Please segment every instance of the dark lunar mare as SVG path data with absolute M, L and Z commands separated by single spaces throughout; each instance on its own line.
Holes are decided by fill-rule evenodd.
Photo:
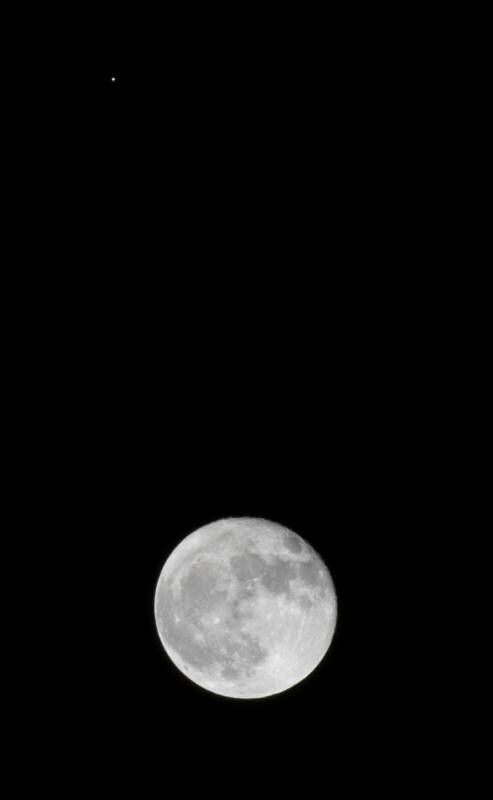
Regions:
M 287 562 L 277 557 L 272 564 L 269 564 L 267 570 L 262 577 L 261 582 L 268 591 L 274 594 L 278 594 L 289 593 L 290 589 L 289 581 L 293 579 L 297 576 L 297 567 L 296 563 Z
M 230 560 L 231 569 L 240 582 L 246 581 L 254 579 L 263 575 L 268 568 L 268 562 L 252 551 L 247 551 L 240 555 L 233 555 Z
M 276 558 L 270 563 L 251 551 L 247 551 L 240 555 L 233 556 L 230 560 L 232 570 L 240 582 L 246 582 L 254 579 L 259 578 L 262 585 L 269 591 L 274 594 L 288 593 L 290 590 L 289 581 L 297 576 L 297 564 L 278 558 Z
M 320 565 L 313 557 L 308 561 L 299 563 L 299 577 L 316 589 L 321 584 L 321 576 L 319 575 Z
M 286 548 L 291 552 L 297 554 L 301 553 L 303 549 L 303 544 L 300 538 L 295 534 L 289 531 L 283 531 L 283 541 Z

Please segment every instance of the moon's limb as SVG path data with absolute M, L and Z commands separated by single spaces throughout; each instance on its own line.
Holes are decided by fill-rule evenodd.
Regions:
M 202 687 L 222 695 L 239 698 L 263 697 L 283 691 L 304 679 L 320 662 L 329 648 L 336 624 L 337 602 L 333 583 L 327 568 L 318 554 L 298 535 L 275 523 L 259 519 L 236 518 L 217 521 L 190 534 L 176 547 L 164 565 L 157 585 L 155 599 L 155 616 L 160 639 L 170 658 L 181 671 Z

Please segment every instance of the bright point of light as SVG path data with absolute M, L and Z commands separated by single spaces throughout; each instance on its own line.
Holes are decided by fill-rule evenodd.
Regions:
M 116 80 L 117 79 L 113 76 L 111 79 L 112 82 L 115 82 Z

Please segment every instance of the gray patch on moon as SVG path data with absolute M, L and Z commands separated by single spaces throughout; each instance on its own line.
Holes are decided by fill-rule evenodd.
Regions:
M 243 584 L 239 584 L 237 591 L 237 598 L 240 602 L 244 600 L 250 600 L 257 596 L 256 582 L 252 581 Z
M 301 562 L 299 564 L 299 577 L 313 587 L 319 587 L 325 583 L 325 573 L 321 577 L 319 573 L 321 566 L 319 559 L 312 556 L 309 561 Z
M 281 559 L 275 559 L 273 563 L 268 565 L 268 567 L 261 579 L 262 585 L 269 591 L 275 594 L 288 593 L 290 590 L 289 580 L 296 576 L 296 570 L 292 563 L 286 561 Z
M 237 679 L 241 676 L 239 671 L 231 667 L 227 666 L 221 671 L 221 676 L 226 679 L 229 680 L 233 680 Z
M 251 601 L 254 595 L 246 595 L 240 591 L 237 598 L 233 601 L 231 611 L 231 617 L 232 625 L 236 627 L 243 624 L 245 621 L 254 617 L 254 607 Z
M 268 567 L 267 562 L 262 558 L 253 552 L 247 551 L 244 554 L 231 556 L 230 563 L 233 571 L 240 581 L 246 581 L 251 580 L 262 575 Z
M 300 539 L 297 535 L 290 531 L 283 531 L 283 542 L 286 549 L 293 553 L 300 553 L 303 549 L 303 545 Z
M 257 665 L 264 661 L 268 654 L 260 645 L 257 639 L 253 636 L 245 632 L 241 632 L 238 636 L 226 643 L 226 652 L 235 659 L 238 658 L 240 667 L 248 672 L 252 667 Z
M 313 603 L 309 598 L 307 595 L 301 594 L 297 599 L 298 604 L 305 610 L 309 610 L 313 607 Z

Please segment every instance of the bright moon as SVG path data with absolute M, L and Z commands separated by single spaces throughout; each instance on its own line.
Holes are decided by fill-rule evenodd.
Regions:
M 201 687 L 224 696 L 243 699 L 264 697 L 282 692 L 300 682 L 315 669 L 329 648 L 336 626 L 337 604 L 333 582 L 326 566 L 313 548 L 298 535 L 276 523 L 254 518 L 232 518 L 214 522 L 199 529 L 182 540 L 165 562 L 156 587 L 154 611 L 158 633 L 167 654 L 180 671 Z

